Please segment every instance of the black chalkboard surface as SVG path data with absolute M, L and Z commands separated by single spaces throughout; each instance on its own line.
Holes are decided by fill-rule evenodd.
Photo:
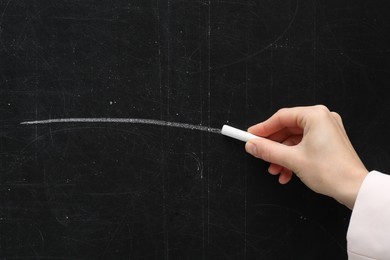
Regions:
M 390 112 L 389 92 L 390 80 L 390 31 L 389 4 L 385 1 L 303 1 L 299 0 L 249 1 L 172 0 L 134 1 L 34 1 L 0 0 L 0 259 L 346 259 L 346 233 L 351 212 L 332 199 L 318 195 L 308 189 L 296 178 L 286 186 L 279 185 L 276 178 L 267 173 L 267 164 L 246 154 L 243 143 L 223 136 L 208 128 L 219 128 L 226 123 L 242 129 L 266 119 L 280 108 L 301 105 L 324 104 L 341 114 L 353 144 L 368 168 L 390 172 L 390 140 L 388 135 Z M 37 124 L 36 120 L 49 120 Z

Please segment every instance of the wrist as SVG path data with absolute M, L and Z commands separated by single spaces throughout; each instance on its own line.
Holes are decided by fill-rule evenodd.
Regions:
M 364 180 L 368 174 L 368 170 L 364 169 L 355 170 L 348 180 L 344 181 L 344 183 L 343 188 L 339 191 L 341 191 L 341 193 L 338 197 L 338 199 L 336 198 L 339 202 L 347 207 L 352 210 L 354 206 L 359 192 L 362 184 Z

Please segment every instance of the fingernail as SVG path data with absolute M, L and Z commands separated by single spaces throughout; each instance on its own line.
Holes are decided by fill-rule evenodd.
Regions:
M 248 142 L 246 144 L 246 151 L 251 154 L 254 155 L 256 155 L 257 152 L 256 145 L 252 144 L 254 143 Z

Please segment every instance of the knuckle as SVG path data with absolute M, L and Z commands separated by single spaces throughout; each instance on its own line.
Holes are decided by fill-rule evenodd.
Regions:
M 328 113 L 330 112 L 328 108 L 324 105 L 320 104 L 321 105 L 316 105 L 315 108 L 318 113 Z
M 284 113 L 289 109 L 287 108 L 280 108 L 279 110 L 278 108 L 277 114 Z
M 322 105 L 317 105 L 313 107 L 309 114 L 311 118 L 316 119 L 322 118 L 329 117 L 330 112 L 328 108 L 326 106 Z
M 336 112 L 331 112 L 331 113 L 334 117 L 335 119 L 341 122 L 342 121 L 342 117 L 340 116 L 341 115 Z

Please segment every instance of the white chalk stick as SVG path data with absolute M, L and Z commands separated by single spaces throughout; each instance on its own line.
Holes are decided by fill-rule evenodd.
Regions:
M 251 139 L 255 138 L 259 138 L 259 137 L 248 132 L 226 125 L 223 125 L 221 132 L 221 134 L 246 142 Z

